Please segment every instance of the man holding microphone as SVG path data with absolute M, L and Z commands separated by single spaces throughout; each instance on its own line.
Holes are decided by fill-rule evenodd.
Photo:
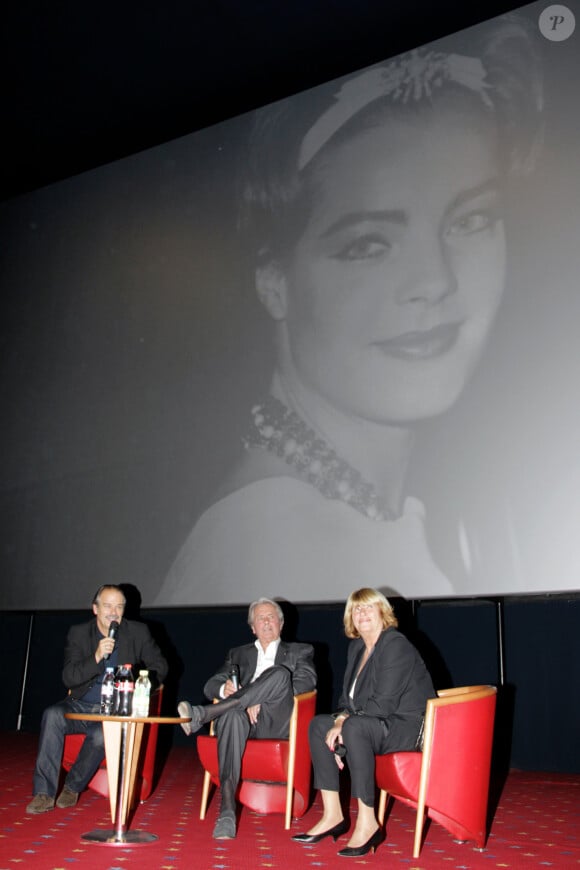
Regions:
M 46 812 L 56 806 L 64 809 L 76 805 L 80 792 L 86 788 L 104 758 L 103 728 L 100 722 L 65 719 L 65 713 L 100 713 L 101 686 L 106 667 L 129 663 L 136 669 L 140 667 L 148 668 L 153 683 L 161 684 L 167 675 L 167 662 L 145 624 L 124 619 L 125 595 L 119 586 L 106 584 L 97 590 L 92 603 L 94 619 L 69 629 L 65 651 L 62 678 L 68 693 L 63 700 L 47 708 L 43 714 L 33 782 L 33 799 L 26 808 L 26 813 L 35 814 Z M 82 733 L 86 736 L 78 756 L 67 776 L 60 796 L 56 801 L 65 734 Z

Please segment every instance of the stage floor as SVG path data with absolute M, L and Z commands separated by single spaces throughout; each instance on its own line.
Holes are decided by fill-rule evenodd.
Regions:
M 115 846 L 83 843 L 80 836 L 89 830 L 111 828 L 108 800 L 92 792 L 84 792 L 75 808 L 64 810 L 55 809 L 39 816 L 28 816 L 24 810 L 30 799 L 37 735 L 7 732 L 0 734 L 0 870 L 13 870 L 18 867 L 60 870 L 77 866 L 83 870 L 112 870 L 137 867 L 161 870 L 216 870 L 332 868 L 345 864 L 335 853 L 346 844 L 347 836 L 335 843 L 329 838 L 314 846 L 302 846 L 291 841 L 290 835 L 310 827 L 321 812 L 318 798 L 304 819 L 293 821 L 291 832 L 284 831 L 282 815 L 261 816 L 242 808 L 239 818 L 238 837 L 232 841 L 214 841 L 211 836 L 219 801 L 213 796 L 205 822 L 198 819 L 202 776 L 192 738 L 191 748 L 175 747 L 169 751 L 151 798 L 137 808 L 130 827 L 159 835 L 159 839 L 149 844 L 136 846 Z M 511 771 L 499 794 L 486 851 L 478 852 L 468 844 L 458 845 L 438 824 L 430 824 L 419 860 L 412 860 L 413 812 L 396 802 L 387 821 L 387 838 L 374 855 L 350 861 L 352 865 L 427 870 L 442 868 L 449 870 L 532 870 L 536 868 L 580 868 L 580 776 Z

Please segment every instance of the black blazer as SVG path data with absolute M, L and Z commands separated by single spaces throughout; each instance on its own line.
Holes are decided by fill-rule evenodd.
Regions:
M 358 637 L 349 644 L 347 662 L 339 708 L 352 715 L 361 714 L 378 717 L 384 721 L 396 749 L 413 748 L 428 699 L 436 696 L 431 678 L 419 653 L 403 634 L 392 626 L 383 631 L 363 669 L 357 678 L 353 699 L 349 694 L 364 651 L 364 641 Z
M 95 654 L 98 644 L 102 636 L 94 618 L 88 622 L 71 627 L 68 633 L 65 651 L 62 678 L 65 685 L 75 699 L 81 698 L 95 682 L 100 682 L 108 662 L 103 659 L 97 664 Z M 168 668 L 166 661 L 147 626 L 143 623 L 122 619 L 120 623 L 116 641 L 118 653 L 117 663 L 132 663 L 135 675 L 140 667 L 149 669 L 152 680 L 152 686 L 162 683 L 167 674 Z
M 281 639 L 276 655 L 275 664 L 286 667 L 291 673 L 294 694 L 310 691 L 316 687 L 316 673 L 313 660 L 314 652 L 313 648 L 310 644 L 293 642 L 289 644 Z M 204 687 L 204 694 L 210 700 L 219 696 L 220 688 L 228 678 L 232 664 L 238 665 L 240 674 L 240 684 L 244 686 L 250 683 L 255 672 L 258 658 L 258 653 L 255 643 L 249 643 L 230 650 L 222 667 L 206 683 Z

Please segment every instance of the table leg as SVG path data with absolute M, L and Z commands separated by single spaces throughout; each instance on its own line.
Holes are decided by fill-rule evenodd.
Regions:
M 121 844 L 135 845 L 148 843 L 158 839 L 157 835 L 148 832 L 127 830 L 127 821 L 133 797 L 140 749 L 144 726 L 144 722 L 132 722 L 104 721 L 103 724 L 112 820 L 115 825 L 115 829 L 95 830 L 82 835 L 82 839 L 89 842 L 114 845 Z

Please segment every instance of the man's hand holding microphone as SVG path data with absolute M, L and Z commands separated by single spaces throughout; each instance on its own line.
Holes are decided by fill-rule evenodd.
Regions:
M 106 661 L 114 650 L 116 636 L 119 628 L 119 623 L 113 620 L 109 626 L 108 636 L 100 639 L 95 655 L 96 662 L 98 663 L 102 660 Z
M 227 679 L 222 691 L 223 697 L 226 698 L 235 693 L 240 688 L 239 677 L 239 666 L 236 664 L 232 664 L 229 670 Z

